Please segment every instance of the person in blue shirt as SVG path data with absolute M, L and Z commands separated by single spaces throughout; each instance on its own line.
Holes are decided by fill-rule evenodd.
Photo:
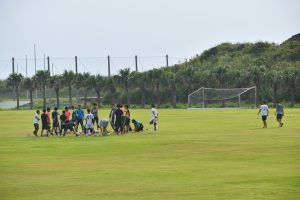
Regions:
M 79 123 L 81 126 L 82 132 L 84 128 L 83 127 L 84 112 L 82 108 L 81 109 L 81 105 L 78 105 L 78 109 L 74 112 L 76 112 L 76 121 L 77 119 L 76 128 L 77 132 L 78 130 Z

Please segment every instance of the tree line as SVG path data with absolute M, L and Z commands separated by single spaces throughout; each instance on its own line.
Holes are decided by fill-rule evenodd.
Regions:
M 165 104 L 175 107 L 179 104 L 187 104 L 187 95 L 201 87 L 222 88 L 236 88 L 256 86 L 257 90 L 257 102 L 264 100 L 275 103 L 278 99 L 289 102 L 290 106 L 294 106 L 296 102 L 300 102 L 300 38 L 299 34 L 279 45 L 272 43 L 263 42 L 251 43 L 240 43 L 234 44 L 228 43 L 224 43 L 205 51 L 201 55 L 197 55 L 186 62 L 169 67 L 163 67 L 143 72 L 130 71 L 129 68 L 121 69 L 117 75 L 109 77 L 87 73 L 80 73 L 76 74 L 71 71 L 64 71 L 64 74 L 50 76 L 49 71 L 37 71 L 36 75 L 30 78 L 25 78 L 20 74 L 15 73 L 10 75 L 5 83 L 16 92 L 17 103 L 19 98 L 19 90 L 22 88 L 29 91 L 30 96 L 31 108 L 33 107 L 33 93 L 35 89 L 41 90 L 43 94 L 43 106 L 46 107 L 46 87 L 51 88 L 55 91 L 56 103 L 59 107 L 60 101 L 60 94 L 63 92 L 68 94 L 69 103 L 72 104 L 72 98 L 78 95 L 78 90 L 84 97 L 84 107 L 87 107 L 87 100 L 88 96 L 94 94 L 98 104 L 123 103 L 129 104 L 137 104 L 144 108 L 146 104 L 156 103 L 159 106 Z

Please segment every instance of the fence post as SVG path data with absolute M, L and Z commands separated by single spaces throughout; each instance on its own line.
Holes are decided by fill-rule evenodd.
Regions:
M 47 60 L 48 71 L 50 74 L 50 59 L 48 55 Z
M 109 55 L 107 56 L 108 62 L 108 76 L 110 77 L 111 76 L 110 67 L 110 56 Z
M 166 67 L 169 67 L 169 58 L 167 53 L 166 56 Z
M 137 55 L 135 55 L 135 64 L 136 72 L 138 72 L 138 64 Z
M 77 58 L 77 56 L 75 56 L 75 73 L 77 76 L 78 71 Z
M 14 66 L 14 57 L 12 57 L 12 73 L 14 74 L 15 73 Z

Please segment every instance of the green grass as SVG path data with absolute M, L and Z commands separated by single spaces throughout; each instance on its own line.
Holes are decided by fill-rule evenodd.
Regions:
M 85 199 L 188 199 L 259 199 L 300 200 L 300 110 L 294 109 L 287 109 L 283 128 L 277 128 L 273 109 L 268 120 L 269 129 L 262 129 L 261 121 L 256 110 L 164 110 L 160 109 L 159 130 L 155 135 L 152 131 L 146 131 L 142 134 L 135 133 L 124 136 L 94 137 L 76 137 L 69 135 L 65 138 L 49 137 L 51 138 L 31 137 L 34 112 L 30 111 L 0 111 L 0 199 L 28 200 Z M 143 121 L 149 129 L 148 123 L 150 116 L 150 110 L 131 110 L 133 117 Z M 100 111 L 100 116 L 108 116 L 108 111 Z

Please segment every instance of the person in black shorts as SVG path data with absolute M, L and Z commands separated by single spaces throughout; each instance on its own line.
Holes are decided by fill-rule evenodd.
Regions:
M 52 127 L 52 133 L 54 129 L 54 131 L 57 136 L 59 132 L 60 134 L 60 128 L 58 116 L 59 114 L 57 110 L 59 109 L 56 107 L 54 107 L 54 111 L 52 113 L 52 118 L 53 122 Z
M 42 124 L 41 136 L 43 137 L 43 136 L 47 136 L 48 138 L 49 134 L 50 127 L 49 124 L 49 118 L 47 114 L 46 113 L 46 109 L 43 109 L 43 112 L 41 116 Z M 45 135 L 43 133 L 44 130 L 46 130 L 47 134 Z
M 92 113 L 94 117 L 92 121 L 93 122 L 93 126 L 96 121 L 97 129 L 100 127 L 98 125 L 99 121 L 98 114 L 98 110 L 97 103 L 94 103 L 93 106 L 92 110 L 91 108 L 91 113 Z
M 119 104 L 118 103 L 117 108 L 114 113 L 115 117 L 115 131 L 118 135 L 120 131 L 122 133 L 123 130 L 122 125 L 122 119 L 123 111 L 121 109 L 121 105 Z
M 65 112 L 67 111 L 63 110 L 62 113 L 61 117 L 60 115 L 61 126 L 60 130 L 60 134 L 61 136 L 62 132 L 65 128 L 65 126 L 67 122 L 67 118 Z

